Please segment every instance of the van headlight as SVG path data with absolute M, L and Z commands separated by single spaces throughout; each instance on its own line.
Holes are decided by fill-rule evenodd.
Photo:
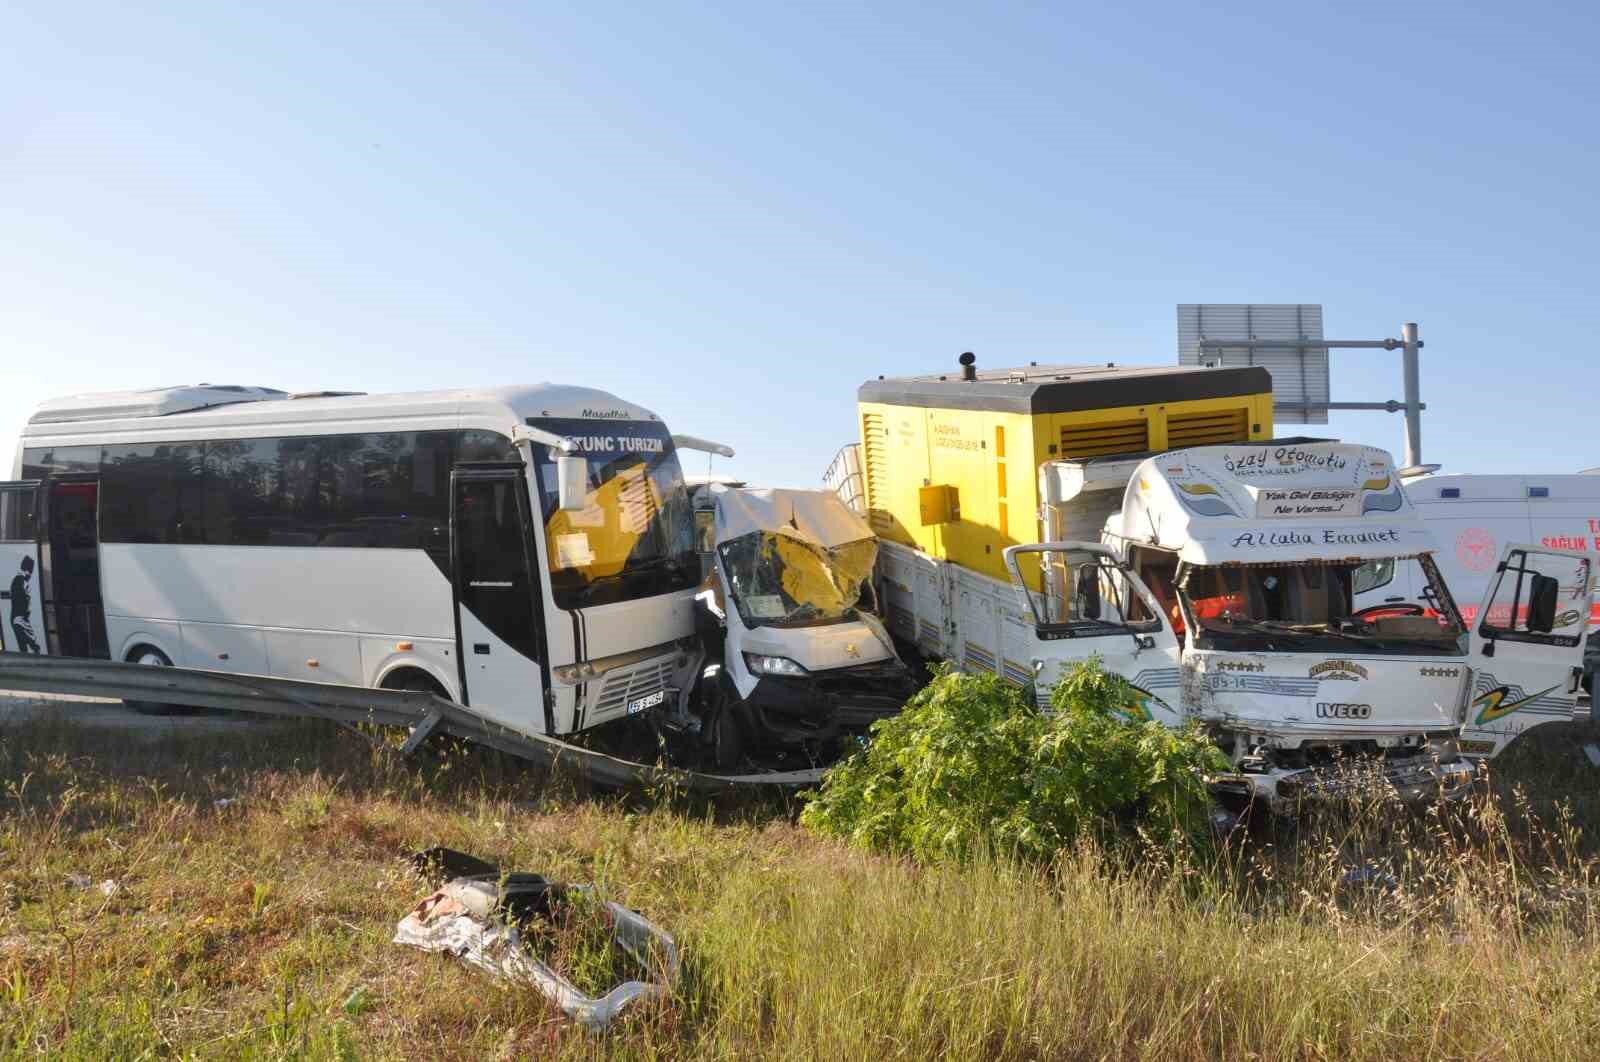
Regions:
M 805 668 L 789 658 L 757 654 L 746 652 L 744 656 L 748 670 L 753 674 L 792 677 L 802 677 L 808 674 Z

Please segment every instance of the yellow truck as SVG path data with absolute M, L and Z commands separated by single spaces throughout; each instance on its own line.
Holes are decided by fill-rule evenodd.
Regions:
M 859 389 L 864 509 L 882 543 L 877 564 L 878 597 L 890 629 L 907 649 L 1031 689 L 1042 707 L 1065 670 L 1091 656 L 1130 682 L 1127 716 L 1177 726 L 1194 719 L 1207 728 L 1234 768 L 1212 782 L 1224 799 L 1287 808 L 1299 799 L 1340 790 L 1353 761 L 1372 766 L 1404 798 L 1462 793 L 1475 773 L 1468 756 L 1492 756 L 1528 727 L 1571 716 L 1582 648 L 1561 617 L 1590 614 L 1590 562 L 1583 555 L 1542 547 L 1509 547 L 1479 614 L 1503 618 L 1470 630 L 1432 559 L 1437 543 L 1404 492 L 1392 456 L 1381 449 L 1327 440 L 1272 438 L 1271 377 L 1261 368 L 1042 366 L 981 372 L 965 354 L 956 373 L 869 381 Z M 1426 577 L 1432 609 L 1355 602 L 1371 572 L 1414 560 Z
M 963 354 L 955 373 L 869 380 L 858 391 L 861 452 L 868 522 L 880 538 L 1003 580 L 1007 577 L 1001 554 L 1007 546 L 1039 542 L 1039 469 L 1044 463 L 1267 439 L 1273 432 L 1271 378 L 1264 368 L 1206 368 L 1171 366 L 1061 365 L 979 370 L 971 353 Z M 1099 539 L 1100 527 L 1066 528 L 1074 538 Z

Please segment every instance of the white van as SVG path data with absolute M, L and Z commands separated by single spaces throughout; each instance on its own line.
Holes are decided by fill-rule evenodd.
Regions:
M 1587 553 L 1600 552 L 1600 473 L 1542 475 L 1434 475 L 1410 481 L 1405 486 L 1407 497 L 1438 540 L 1439 550 L 1433 555 L 1466 621 L 1477 621 L 1477 602 L 1484 597 L 1507 544 L 1522 544 Z M 1356 603 L 1364 608 L 1385 604 L 1432 607 L 1420 570 L 1414 563 L 1375 562 L 1357 575 Z M 1584 686 L 1591 689 L 1600 642 L 1593 634 L 1600 612 L 1587 615 L 1588 632 Z M 1569 624 L 1583 618 L 1564 615 Z

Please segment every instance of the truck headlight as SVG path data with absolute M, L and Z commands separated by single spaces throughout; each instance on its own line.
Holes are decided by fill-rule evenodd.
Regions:
M 805 668 L 789 658 L 757 654 L 746 652 L 744 656 L 747 667 L 752 674 L 794 677 L 802 677 L 808 674 Z

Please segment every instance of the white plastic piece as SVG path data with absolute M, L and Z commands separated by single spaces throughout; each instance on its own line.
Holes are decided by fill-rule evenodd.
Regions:
M 614 941 L 644 969 L 654 972 L 658 979 L 649 982 L 629 981 L 616 986 L 600 998 L 588 997 L 544 963 L 525 952 L 516 929 L 505 925 L 484 923 L 466 914 L 450 914 L 423 922 L 414 911 L 399 922 L 392 942 L 425 950 L 450 954 L 494 976 L 533 986 L 582 1027 L 595 1032 L 602 1031 L 635 1001 L 666 998 L 679 975 L 680 961 L 676 945 L 671 936 L 638 914 L 612 901 L 604 905 L 613 923 Z

